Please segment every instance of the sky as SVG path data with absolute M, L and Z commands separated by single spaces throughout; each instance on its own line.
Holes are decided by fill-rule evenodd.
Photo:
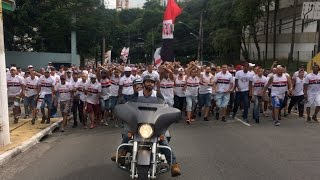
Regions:
M 146 0 L 129 0 L 130 2 L 130 7 L 135 7 L 139 6 L 141 7 L 144 3 Z M 108 0 L 110 4 L 109 7 L 109 8 L 113 8 L 112 9 L 116 8 L 116 0 Z

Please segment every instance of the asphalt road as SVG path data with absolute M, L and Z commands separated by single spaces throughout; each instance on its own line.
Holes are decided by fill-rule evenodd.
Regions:
M 263 118 L 259 125 L 252 123 L 250 127 L 238 121 L 224 123 L 220 121 L 213 120 L 209 122 L 199 121 L 190 126 L 183 123 L 173 125 L 171 129 L 172 137 L 171 145 L 176 154 L 182 170 L 182 176 L 171 179 L 191 180 L 262 180 L 291 180 L 295 179 L 299 180 L 320 179 L 320 125 L 316 123 L 308 123 L 294 115 L 282 119 L 280 127 L 274 127 L 270 118 Z M 120 141 L 120 129 L 109 127 L 100 127 L 93 130 L 75 129 L 68 128 L 66 133 L 56 132 L 40 143 L 26 152 L 20 155 L 0 169 L 0 179 L 25 180 L 52 180 L 56 179 L 63 180 L 95 180 L 110 179 L 121 180 L 130 179 L 127 173 L 117 168 L 110 158 Z M 159 179 L 166 180 L 171 178 L 170 174 L 160 175 Z

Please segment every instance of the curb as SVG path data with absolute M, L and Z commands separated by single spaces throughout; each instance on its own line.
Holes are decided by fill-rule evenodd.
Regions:
M 8 162 L 11 159 L 24 152 L 33 146 L 39 143 L 39 142 L 43 137 L 52 133 L 52 131 L 58 127 L 60 127 L 59 126 L 63 120 L 61 119 L 51 125 L 45 129 L 41 131 L 29 139 L 24 142 L 20 145 L 0 155 L 0 166 L 2 166 Z

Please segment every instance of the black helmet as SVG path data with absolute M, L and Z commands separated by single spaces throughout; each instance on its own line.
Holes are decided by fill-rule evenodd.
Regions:
M 139 79 L 135 79 L 133 82 L 133 85 L 142 84 L 143 84 L 143 83 L 142 79 L 138 78 Z
M 143 83 L 147 80 L 149 80 L 155 82 L 155 80 L 154 76 L 148 75 L 146 75 L 143 79 Z

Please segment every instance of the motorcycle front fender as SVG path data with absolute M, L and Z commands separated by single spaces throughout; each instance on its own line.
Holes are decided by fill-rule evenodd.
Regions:
M 149 150 L 138 150 L 137 157 L 137 165 L 141 165 L 146 166 L 150 165 L 151 161 L 151 151 Z

